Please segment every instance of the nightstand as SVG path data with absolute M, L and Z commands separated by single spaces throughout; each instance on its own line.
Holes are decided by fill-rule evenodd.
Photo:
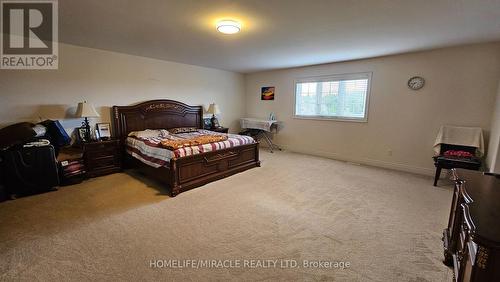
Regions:
M 213 129 L 209 129 L 212 131 L 222 133 L 228 133 L 228 128 L 224 127 L 220 127 Z
M 83 155 L 88 177 L 93 177 L 100 176 L 113 173 L 118 172 L 122 170 L 120 145 L 120 140 L 108 140 L 104 141 L 97 141 L 83 144 Z

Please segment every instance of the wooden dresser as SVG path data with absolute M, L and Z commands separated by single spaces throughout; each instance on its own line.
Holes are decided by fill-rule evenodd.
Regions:
M 448 226 L 443 232 L 444 252 L 444 263 L 454 267 L 454 281 L 500 281 L 500 177 L 486 174 L 480 172 L 457 169 L 452 171 L 455 185 Z

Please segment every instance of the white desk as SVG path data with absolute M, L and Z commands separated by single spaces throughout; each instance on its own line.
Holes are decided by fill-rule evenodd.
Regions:
M 278 132 L 279 122 L 275 120 L 268 120 L 252 118 L 240 118 L 240 124 L 242 128 L 256 130 L 258 133 L 256 137 L 258 139 L 262 139 L 262 138 L 266 141 L 269 147 L 272 154 L 274 149 L 282 150 L 279 146 L 273 143 L 269 135 L 273 134 Z

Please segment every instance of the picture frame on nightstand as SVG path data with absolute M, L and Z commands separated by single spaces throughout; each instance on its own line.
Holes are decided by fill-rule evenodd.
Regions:
M 204 129 L 210 129 L 212 127 L 211 118 L 205 118 L 203 119 L 204 125 Z
M 111 129 L 110 131 L 111 126 L 110 123 L 97 123 L 96 126 L 96 131 L 98 135 L 99 136 L 97 136 L 99 140 L 109 140 L 111 137 Z
M 211 124 L 211 129 L 219 128 L 221 127 L 217 118 L 216 117 L 212 117 L 211 120 L 212 126 Z
M 89 141 L 86 137 L 86 128 L 84 127 L 78 127 L 80 128 L 76 128 L 75 131 L 76 139 L 77 143 L 84 143 Z

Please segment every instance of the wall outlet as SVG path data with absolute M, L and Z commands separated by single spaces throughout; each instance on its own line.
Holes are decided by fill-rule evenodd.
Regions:
M 392 156 L 393 154 L 392 150 L 390 148 L 388 151 L 387 149 L 387 154 L 388 156 Z

